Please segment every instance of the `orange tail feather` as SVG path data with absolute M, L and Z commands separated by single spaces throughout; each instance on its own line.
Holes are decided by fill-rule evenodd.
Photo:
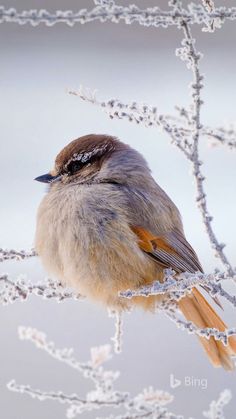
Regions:
M 193 322 L 198 328 L 206 328 L 210 327 L 218 329 L 220 331 L 224 331 L 227 327 L 222 320 L 203 296 L 196 288 L 194 288 L 191 295 L 183 298 L 179 301 L 179 307 L 186 319 Z M 232 356 L 236 356 L 236 338 L 233 336 L 228 339 L 228 345 L 226 346 L 220 341 L 215 340 L 213 336 L 209 340 L 203 337 L 199 337 L 200 341 L 206 352 L 212 364 L 216 367 L 222 367 L 227 370 L 231 370 L 235 369 L 235 365 Z

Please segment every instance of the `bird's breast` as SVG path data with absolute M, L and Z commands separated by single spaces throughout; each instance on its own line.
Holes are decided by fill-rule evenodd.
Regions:
M 125 198 L 115 189 L 103 185 L 99 188 L 87 187 L 73 187 L 61 189 L 52 188 L 44 198 L 39 208 L 37 220 L 36 241 L 36 249 L 47 270 L 58 278 L 65 284 L 73 287 L 79 292 L 90 297 L 101 300 L 110 305 L 116 305 L 119 291 L 139 286 L 145 283 L 153 281 L 157 274 L 157 268 L 151 259 L 140 250 L 138 244 L 138 239 L 129 226 L 129 216 Z

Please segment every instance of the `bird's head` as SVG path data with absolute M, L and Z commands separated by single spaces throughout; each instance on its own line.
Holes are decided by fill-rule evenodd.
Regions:
M 143 174 L 143 170 L 149 171 L 146 163 L 142 156 L 136 151 L 116 138 L 108 135 L 101 135 L 91 134 L 79 138 L 71 142 L 59 152 L 55 160 L 54 168 L 47 174 L 38 177 L 34 180 L 50 184 L 58 183 L 65 184 L 98 183 L 107 182 L 124 184 L 129 183 L 130 179 L 134 177 L 133 175 Z

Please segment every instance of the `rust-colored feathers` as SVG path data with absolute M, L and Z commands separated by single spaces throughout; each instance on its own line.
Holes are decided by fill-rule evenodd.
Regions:
M 167 268 L 172 268 L 178 273 L 182 271 L 196 272 L 202 269 L 195 253 L 184 237 L 180 232 L 164 237 L 156 237 L 141 227 L 132 226 L 133 233 L 134 231 L 139 239 L 139 245 L 141 249 L 155 259 L 160 266 Z M 203 296 L 198 289 L 193 288 L 191 294 L 183 298 L 179 302 L 179 307 L 186 319 L 192 322 L 199 328 L 215 328 L 223 332 L 227 327 L 222 320 Z M 232 370 L 236 368 L 231 356 L 236 356 L 236 338 L 232 336 L 228 341 L 227 347 L 222 342 L 215 340 L 213 336 L 209 339 L 198 337 L 204 349 L 212 364 L 216 367 L 222 367 L 227 370 Z

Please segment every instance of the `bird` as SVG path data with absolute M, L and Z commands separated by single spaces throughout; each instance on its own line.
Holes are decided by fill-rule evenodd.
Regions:
M 148 311 L 153 311 L 161 302 L 164 296 L 134 297 L 130 300 L 121 297 L 119 293 L 128 289 L 134 289 L 151 284 L 155 281 L 164 282 L 164 270 L 170 268 L 176 272 L 176 281 L 180 272 L 196 273 L 203 270 L 196 253 L 186 239 L 179 210 L 166 193 L 153 178 L 147 162 L 141 154 L 130 146 L 113 136 L 102 134 L 88 134 L 73 140 L 62 149 L 56 157 L 53 170 L 35 179 L 48 185 L 47 190 L 39 206 L 37 217 L 35 240 L 35 248 L 48 274 L 55 276 L 66 287 L 71 287 L 83 295 L 108 307 L 121 311 L 129 309 L 130 305 L 140 307 Z M 222 332 L 228 327 L 196 286 L 191 292 L 178 301 L 178 307 L 186 319 L 200 328 L 215 328 Z M 216 367 L 222 367 L 227 370 L 233 370 L 235 366 L 233 358 L 236 354 L 236 340 L 234 336 L 229 337 L 227 345 L 211 336 L 210 339 L 198 337 L 211 363 Z

